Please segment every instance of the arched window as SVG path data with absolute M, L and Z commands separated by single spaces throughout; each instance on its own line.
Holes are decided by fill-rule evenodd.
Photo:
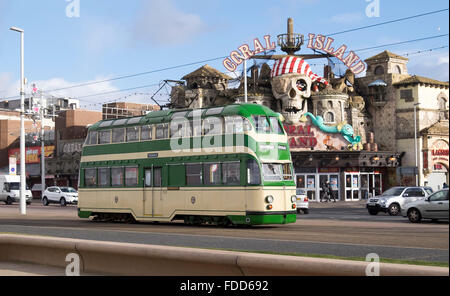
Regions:
M 374 71 L 375 76 L 376 75 L 380 75 L 384 74 L 384 70 L 382 66 L 377 66 Z
M 401 74 L 401 69 L 399 65 L 396 65 L 393 70 L 393 73 L 396 74 Z
M 334 121 L 334 114 L 331 112 L 327 112 L 325 115 L 325 119 L 324 117 L 325 122 L 329 123 L 333 123 Z
M 439 97 L 438 100 L 438 106 L 439 110 L 445 110 L 447 105 L 447 100 L 443 97 Z

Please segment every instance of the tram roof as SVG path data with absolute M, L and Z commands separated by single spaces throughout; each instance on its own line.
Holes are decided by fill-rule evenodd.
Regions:
M 245 103 L 247 104 L 233 104 L 222 106 L 218 106 L 196 109 L 175 109 L 154 111 L 142 116 L 122 118 L 118 119 L 108 119 L 100 121 L 91 126 L 89 130 L 96 130 L 107 129 L 117 127 L 132 126 L 149 124 L 164 123 L 170 122 L 172 119 L 181 118 L 191 119 L 195 116 L 201 116 L 202 118 L 212 116 L 226 116 L 239 115 L 245 117 L 249 117 L 253 115 L 279 116 L 280 114 L 263 105 Z

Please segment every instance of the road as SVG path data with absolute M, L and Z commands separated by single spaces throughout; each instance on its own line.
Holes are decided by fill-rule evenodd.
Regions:
M 17 205 L 8 206 L 0 204 L 0 232 L 30 234 L 94 240 L 192 247 L 288 253 L 330 255 L 348 257 L 364 257 L 370 253 L 376 253 L 382 258 L 444 262 L 449 262 L 449 222 L 412 224 L 405 218 L 386 215 L 370 216 L 363 207 L 324 207 L 311 209 L 308 215 L 300 214 L 296 223 L 284 225 L 224 228 L 210 225 L 190 226 L 179 223 L 146 223 L 128 224 L 96 222 L 77 218 L 77 206 L 61 207 L 57 205 L 45 207 L 37 203 L 27 207 L 27 216 L 21 216 Z

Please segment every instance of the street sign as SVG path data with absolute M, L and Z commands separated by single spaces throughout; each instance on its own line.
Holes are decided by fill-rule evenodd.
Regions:
M 17 173 L 16 162 L 16 158 L 14 157 L 10 157 L 9 160 L 9 174 L 12 175 L 16 175 Z

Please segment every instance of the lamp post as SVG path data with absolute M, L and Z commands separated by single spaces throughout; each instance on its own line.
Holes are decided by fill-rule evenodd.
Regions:
M 414 134 L 415 160 L 415 173 L 414 171 L 415 177 L 415 185 L 418 186 L 418 157 L 417 138 L 417 112 L 416 110 L 418 105 L 420 105 L 420 103 L 415 103 L 414 106 Z
M 25 86 L 24 67 L 24 30 L 16 27 L 11 27 L 10 30 L 15 31 L 20 33 L 20 79 L 21 83 L 20 94 L 21 98 L 20 105 L 20 163 L 20 211 L 22 215 L 26 215 L 26 202 L 25 198 L 26 182 L 25 159 L 25 139 L 24 116 L 25 111 L 24 106 L 24 90 Z

